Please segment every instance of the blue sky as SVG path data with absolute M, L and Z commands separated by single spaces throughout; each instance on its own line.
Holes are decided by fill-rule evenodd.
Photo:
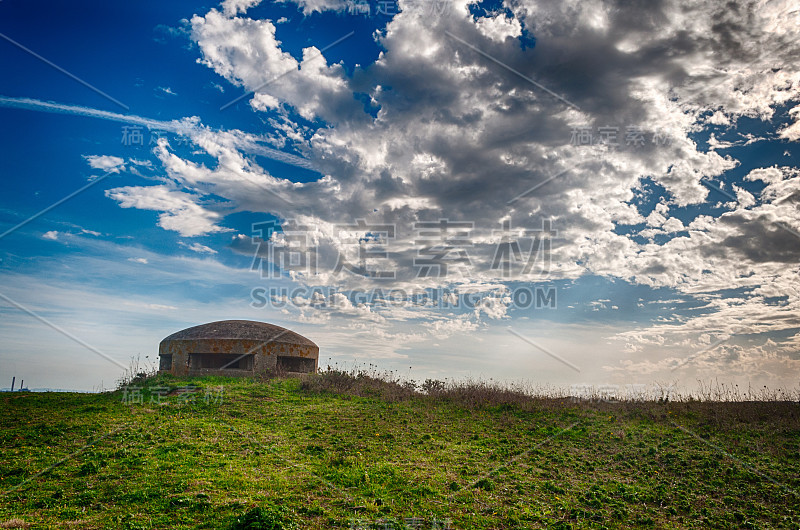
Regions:
M 133 356 L 154 357 L 160 339 L 176 330 L 207 321 L 242 318 L 274 322 L 305 334 L 321 347 L 321 363 L 372 363 L 420 378 L 489 378 L 555 385 L 675 385 L 692 388 L 697 379 L 785 388 L 797 386 L 800 373 L 800 229 L 798 13 L 788 1 L 721 11 L 702 2 L 670 2 L 622 8 L 615 2 L 472 1 L 374 2 L 319 0 L 130 3 L 84 2 L 67 5 L 6 0 L 0 4 L 1 127 L 0 264 L 0 387 L 14 375 L 33 387 L 92 389 L 112 386 Z

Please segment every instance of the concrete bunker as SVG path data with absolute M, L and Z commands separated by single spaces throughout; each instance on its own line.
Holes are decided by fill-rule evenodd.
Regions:
M 195 326 L 177 332 L 162 340 L 159 347 L 159 373 L 168 373 L 179 376 L 205 375 L 250 376 L 278 371 L 283 372 L 315 373 L 318 366 L 319 348 L 314 342 L 286 328 L 262 322 L 242 320 L 226 320 Z

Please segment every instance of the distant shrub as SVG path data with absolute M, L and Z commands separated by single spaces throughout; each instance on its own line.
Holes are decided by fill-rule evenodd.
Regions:
M 422 391 L 429 395 L 433 395 L 441 392 L 445 390 L 446 386 L 445 381 L 430 379 L 426 379 L 421 386 Z
M 378 398 L 392 402 L 410 399 L 417 394 L 416 383 L 411 380 L 404 380 L 392 371 L 379 371 L 373 364 L 366 368 L 356 368 L 345 370 L 329 366 L 317 374 L 304 378 L 301 384 L 301 389 L 314 393 L 329 393 Z
M 134 385 L 140 385 L 149 379 L 155 376 L 158 372 L 158 367 L 153 359 L 152 361 L 148 355 L 143 361 L 140 353 L 136 357 L 131 357 L 129 366 L 117 381 L 117 389 L 121 389 L 127 386 Z

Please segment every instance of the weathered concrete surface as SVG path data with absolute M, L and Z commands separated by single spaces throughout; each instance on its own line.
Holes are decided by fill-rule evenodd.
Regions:
M 318 367 L 319 347 L 310 340 L 285 328 L 267 323 L 252 321 L 232 320 L 215 322 L 184 329 L 167 337 L 160 343 L 159 350 L 161 365 L 160 373 L 169 373 L 180 376 L 196 375 L 250 376 L 276 370 L 279 362 L 296 367 L 300 366 L 304 372 L 315 372 Z M 203 363 L 215 366 L 211 368 L 203 367 Z

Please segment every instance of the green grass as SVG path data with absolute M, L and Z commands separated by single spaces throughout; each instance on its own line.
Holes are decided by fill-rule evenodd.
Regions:
M 522 406 L 507 403 L 468 405 L 446 397 L 414 396 L 392 399 L 308 390 L 296 378 L 261 381 L 212 378 L 191 381 L 201 388 L 192 401 L 180 396 L 163 397 L 163 404 L 151 403 L 149 388 L 186 386 L 189 380 L 159 377 L 143 382 L 142 403 L 124 404 L 122 392 L 99 394 L 0 393 L 0 527 L 61 528 L 176 529 L 343 528 L 677 528 L 798 528 L 800 524 L 800 406 L 796 403 L 658 403 L 590 404 L 540 398 Z M 215 388 L 225 387 L 221 399 Z

